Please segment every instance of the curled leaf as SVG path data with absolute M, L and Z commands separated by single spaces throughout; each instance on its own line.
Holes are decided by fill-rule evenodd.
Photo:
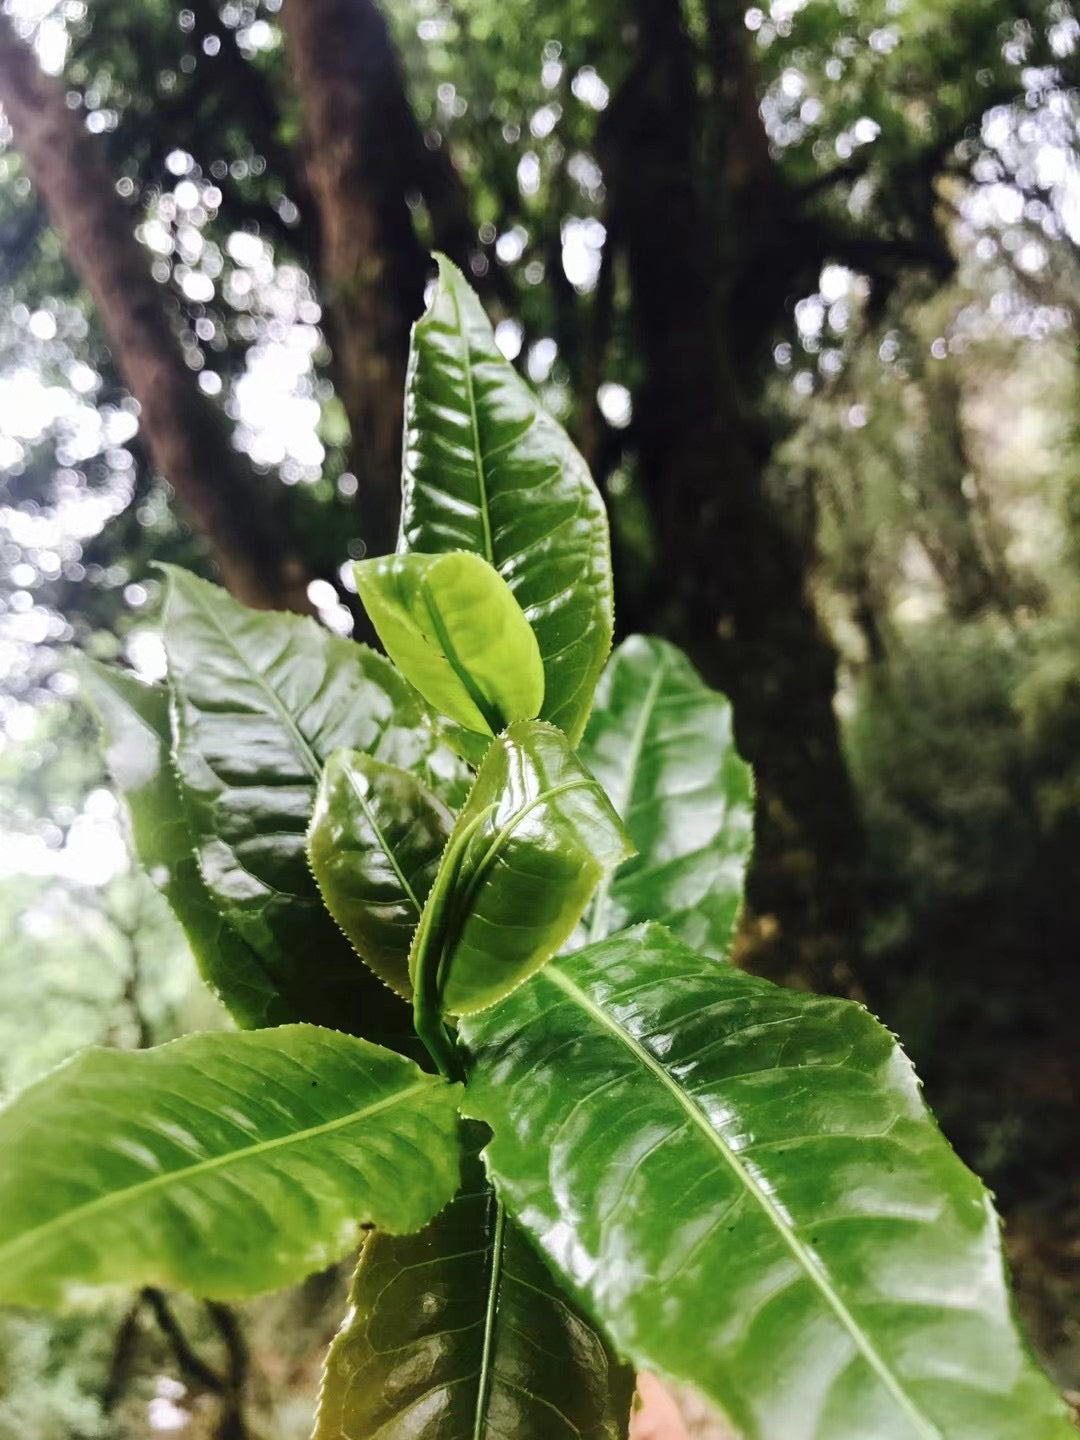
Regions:
M 576 757 L 562 732 L 541 722 L 519 722 L 493 741 L 457 822 L 415 938 L 409 967 L 416 985 L 419 966 L 438 963 L 438 991 L 447 1013 L 468 1014 L 493 1005 L 542 965 L 569 939 L 600 880 L 633 851 L 605 792 Z
M 391 659 L 431 706 L 473 732 L 496 734 L 515 720 L 536 718 L 544 698 L 544 674 L 535 635 L 505 580 L 483 557 L 466 551 L 438 555 L 400 554 L 359 562 L 354 567 L 359 595 Z
M 411 993 L 407 964 L 412 938 L 453 825 L 453 815 L 414 775 L 359 752 L 342 750 L 331 756 L 322 775 L 308 838 L 308 856 L 326 906 L 362 959 L 382 980 L 406 999 Z

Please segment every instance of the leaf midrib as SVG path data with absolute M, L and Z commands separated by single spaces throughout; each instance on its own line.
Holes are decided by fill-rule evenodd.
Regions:
M 915 1406 L 870 1338 L 863 1330 L 804 1245 L 735 1153 L 712 1126 L 704 1113 L 668 1073 L 660 1062 L 634 1037 L 614 1020 L 555 964 L 550 964 L 539 974 L 559 989 L 597 1024 L 621 1042 L 675 1100 L 691 1122 L 717 1151 L 746 1192 L 758 1205 L 775 1231 L 838 1320 L 870 1368 L 924 1440 L 942 1440 L 940 1430 Z
M 422 908 L 418 899 L 397 861 L 395 854 L 375 816 L 366 796 L 362 791 L 351 768 L 347 766 L 346 773 L 349 785 L 356 797 L 361 809 L 398 880 L 419 917 Z
M 509 842 L 514 832 L 528 817 L 537 808 L 575 790 L 597 788 L 598 782 L 583 776 L 554 785 L 534 796 L 510 817 L 495 833 L 481 856 L 471 877 L 460 910 L 463 924 L 472 913 L 482 885 L 502 850 Z
M 348 1114 L 300 1131 L 296 1131 L 206 1159 L 177 1170 L 172 1170 L 107 1194 L 57 1215 L 0 1246 L 0 1264 L 6 1264 L 12 1257 L 50 1233 L 56 1232 L 116 1206 L 173 1184 L 187 1183 L 194 1177 L 294 1144 L 300 1144 L 364 1120 L 429 1088 L 430 1080 L 424 1079 Z
M 322 772 L 322 764 L 293 717 L 263 675 L 251 665 L 232 635 L 227 631 L 211 608 L 206 603 L 197 588 L 189 593 L 196 606 L 207 619 L 236 657 L 246 672 L 264 694 L 286 728 L 292 735 L 299 751 L 314 780 L 318 781 Z
M 484 1324 L 480 1370 L 474 1419 L 473 1440 L 483 1440 L 486 1427 L 487 1413 L 494 1374 L 495 1331 L 502 1274 L 505 1225 L 505 1209 L 500 1199 L 492 1192 L 496 1213 Z
M 426 576 L 421 579 L 420 592 L 432 629 L 446 660 L 493 737 L 505 727 L 505 721 L 483 693 L 466 665 L 462 662 L 452 638 L 444 623 L 429 582 Z
M 452 282 L 447 288 L 454 306 L 456 326 L 462 340 L 462 367 L 473 440 L 473 454 L 479 497 L 479 510 L 482 526 L 485 558 L 494 565 L 494 558 L 486 478 L 483 455 L 480 442 L 479 417 L 475 399 L 472 371 L 472 360 L 468 334 L 462 319 L 461 308 Z
M 443 973 L 445 959 L 451 955 L 475 909 L 482 886 L 501 851 L 511 838 L 515 829 L 540 805 L 570 791 L 597 786 L 597 782 L 582 776 L 549 788 L 534 796 L 524 805 L 493 835 L 460 892 L 457 904 L 451 904 L 446 920 L 446 935 L 440 947 L 440 986 L 446 982 Z M 484 823 L 491 812 L 497 807 L 493 804 L 472 818 L 470 823 L 474 830 Z M 464 862 L 466 846 L 458 858 Z M 464 839 L 464 831 L 459 838 Z M 444 854 L 444 866 L 447 858 Z

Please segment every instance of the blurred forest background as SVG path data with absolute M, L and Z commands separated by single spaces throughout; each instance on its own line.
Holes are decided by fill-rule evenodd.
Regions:
M 737 959 L 774 979 L 863 997 L 903 1038 L 952 1142 L 997 1192 L 1029 1332 L 1061 1386 L 1080 1391 L 1080 289 L 1080 19 L 1064 0 L 451 0 L 8 0 L 0 30 L 0 1092 L 10 1092 L 89 1041 L 138 1046 L 222 1021 L 158 895 L 128 869 L 122 821 L 65 659 L 71 645 L 160 677 L 155 560 L 176 560 L 223 581 L 248 604 L 309 609 L 335 630 L 364 637 L 346 561 L 393 547 L 406 341 L 439 247 L 466 269 L 496 322 L 498 340 L 587 454 L 612 516 L 620 628 L 670 635 L 735 703 L 740 748 L 758 769 L 758 852 Z M 307 1435 L 320 1348 L 341 1317 L 342 1277 L 332 1274 L 238 1312 L 147 1291 L 59 1323 L 15 1312 L 0 1317 L 0 1440 L 175 1434 L 291 1440 Z

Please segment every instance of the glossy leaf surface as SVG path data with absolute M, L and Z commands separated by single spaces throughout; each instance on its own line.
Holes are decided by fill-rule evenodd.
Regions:
M 695 954 L 658 926 L 644 926 L 553 963 L 496 1009 L 462 1024 L 475 1059 L 465 1107 L 495 1130 L 486 1155 L 503 1197 L 623 1353 L 636 1364 L 693 1386 L 718 1405 L 747 1440 L 1064 1440 L 1072 1434 L 1055 1393 L 1030 1362 L 1011 1315 L 997 1221 L 986 1192 L 950 1149 L 926 1110 L 912 1068 L 889 1034 L 857 1004 L 784 990 Z
M 420 1228 L 451 1198 L 459 1183 L 460 1138 L 455 1089 L 396 1054 L 336 1032 L 299 1024 L 272 1030 L 192 1036 L 152 1050 L 128 1052 L 90 1049 L 25 1091 L 0 1113 L 0 1302 L 54 1306 L 86 1286 L 161 1284 L 212 1297 L 240 1297 L 285 1285 L 336 1260 L 354 1244 L 360 1221 L 406 1232 Z
M 306 858 L 305 838 L 323 765 L 333 750 L 349 746 L 429 777 L 438 789 L 458 785 L 463 768 L 435 736 L 422 703 L 389 662 L 367 649 L 332 635 L 308 618 L 247 610 L 214 586 L 178 571 L 171 571 L 163 629 L 175 706 L 175 757 L 201 871 L 220 911 L 259 957 L 297 1017 L 382 1037 L 409 1030 L 406 1009 L 364 969 L 324 908 Z
M 82 658 L 78 668 L 81 690 L 101 722 L 108 768 L 127 805 L 130 814 L 133 843 L 138 860 L 165 897 L 183 929 L 203 979 L 214 989 L 239 1025 L 246 1028 L 283 1023 L 294 1016 L 253 950 L 221 917 L 200 874 L 175 775 L 170 761 L 169 698 L 165 688 L 148 686 L 126 673 Z
M 446 1012 L 465 1015 L 495 1003 L 550 958 L 571 935 L 599 881 L 631 852 L 624 832 L 602 788 L 581 765 L 561 731 L 540 722 L 519 722 L 493 741 L 458 820 L 414 942 L 410 968 L 415 984 L 420 953 L 433 945 L 441 956 L 440 988 Z
M 411 994 L 407 964 L 413 935 L 453 826 L 453 814 L 411 774 L 356 751 L 339 751 L 330 757 L 321 780 L 308 839 L 310 864 L 327 908 L 364 961 L 387 984 L 405 998 Z
M 620 1440 L 626 1436 L 634 1383 L 633 1374 L 615 1361 L 598 1334 L 558 1286 L 495 1198 L 476 1160 L 467 1167 L 464 1187 L 452 1204 L 419 1234 L 400 1238 L 377 1232 L 367 1240 L 351 1289 L 349 1316 L 327 1355 L 314 1440 L 541 1440 Z
M 753 843 L 753 785 L 751 768 L 737 756 L 732 733 L 732 709 L 725 698 L 705 685 L 681 650 L 659 639 L 634 636 L 619 646 L 606 667 L 580 751 L 583 760 L 604 786 L 623 821 L 638 854 L 624 863 L 597 897 L 589 928 L 594 941 L 640 921 L 659 920 L 695 949 L 725 958 L 741 904 L 744 879 Z
M 387 652 L 406 678 L 436 710 L 472 731 L 494 735 L 516 720 L 536 718 L 544 698 L 544 674 L 535 635 L 504 578 L 481 556 L 467 551 L 437 555 L 403 554 L 359 562 L 354 567 L 358 592 Z
M 489 320 L 461 273 L 447 260 L 439 259 L 439 277 L 430 308 L 414 328 L 407 390 L 400 550 L 427 553 L 468 550 L 485 557 L 506 580 L 536 634 L 547 680 L 541 717 L 562 728 L 576 744 L 586 720 L 596 683 L 611 645 L 613 614 L 608 526 L 603 504 L 580 454 L 497 347 Z

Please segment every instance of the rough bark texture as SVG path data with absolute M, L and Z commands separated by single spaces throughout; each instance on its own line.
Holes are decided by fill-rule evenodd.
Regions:
M 320 273 L 338 392 L 350 421 L 364 540 L 373 554 L 393 549 L 399 500 L 403 389 L 410 325 L 421 312 L 428 259 L 418 242 L 405 196 L 416 155 L 416 127 L 385 21 L 371 0 L 289 0 L 283 12 L 290 69 L 303 110 L 307 184 L 319 210 L 321 237 Z
M 678 8 L 667 0 L 637 0 L 637 49 L 628 75 L 606 118 L 602 155 L 614 227 L 626 252 L 645 376 L 635 403 L 635 436 L 664 572 L 650 601 L 651 619 L 674 631 L 709 678 L 732 697 L 740 747 L 757 772 L 757 852 L 749 890 L 754 968 L 826 988 L 846 986 L 857 933 L 856 881 L 860 826 L 833 710 L 837 662 L 807 595 L 803 558 L 764 496 L 762 479 L 771 444 L 738 380 L 756 360 L 754 350 L 787 290 L 783 245 L 802 258 L 805 236 L 785 238 L 787 202 L 767 152 L 745 57 L 727 22 L 714 17 L 715 64 L 724 79 L 709 111 L 699 99 L 695 56 Z M 701 172 L 703 138 L 714 134 L 723 146 L 706 179 Z
M 286 528 L 276 520 L 268 485 L 232 447 L 226 418 L 201 391 L 185 361 L 167 311 L 165 293 L 152 277 L 146 255 L 133 235 L 133 216 L 117 195 L 100 146 L 85 130 L 78 113 L 67 107 L 62 82 L 44 74 L 6 16 L 0 14 L 0 96 L 31 178 L 63 239 L 68 256 L 92 296 L 125 382 L 141 408 L 140 425 L 154 461 L 169 481 L 187 514 L 214 547 L 225 583 L 240 600 L 257 607 L 307 608 L 305 565 L 291 549 Z

